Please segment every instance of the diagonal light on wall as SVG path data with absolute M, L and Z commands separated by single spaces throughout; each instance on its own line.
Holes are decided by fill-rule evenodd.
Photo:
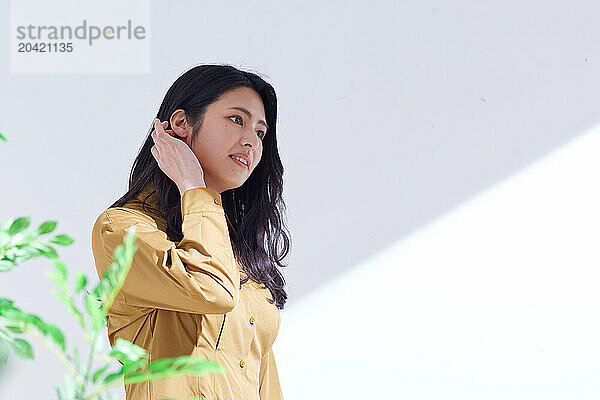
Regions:
M 274 348 L 286 399 L 339 399 L 343 398 L 412 399 L 596 399 L 600 397 L 600 131 L 598 127 L 447 214 L 359 266 L 349 266 L 347 275 L 290 305 L 282 313 L 282 324 Z

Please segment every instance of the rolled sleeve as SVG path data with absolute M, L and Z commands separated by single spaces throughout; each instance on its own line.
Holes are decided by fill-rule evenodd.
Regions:
M 178 243 L 169 240 L 165 232 L 159 229 L 153 219 L 126 208 L 111 208 L 103 212 L 97 220 L 92 230 L 92 246 L 99 277 L 111 266 L 114 249 L 122 243 L 130 226 L 136 225 L 136 244 L 138 248 L 134 255 L 132 265 L 121 290 L 126 303 L 135 306 L 148 307 L 199 314 L 218 314 L 231 311 L 238 302 L 240 273 L 233 253 L 220 194 L 210 188 L 196 188 L 185 191 L 181 201 L 183 239 Z

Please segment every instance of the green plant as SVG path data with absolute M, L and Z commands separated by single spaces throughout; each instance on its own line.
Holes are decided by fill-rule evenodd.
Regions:
M 88 280 L 85 274 L 80 271 L 75 274 L 72 290 L 68 282 L 69 274 L 66 265 L 59 260 L 58 253 L 51 244 L 70 245 L 75 241 L 66 234 L 56 235 L 47 240 L 40 237 L 54 231 L 57 221 L 46 221 L 34 229 L 29 228 L 30 217 L 20 217 L 0 225 L 0 272 L 10 271 L 26 260 L 41 256 L 49 258 L 54 266 L 46 273 L 58 288 L 51 293 L 62 302 L 81 327 L 84 336 L 90 345 L 89 356 L 84 364 L 76 345 L 68 351 L 65 337 L 61 329 L 34 314 L 25 312 L 16 306 L 13 300 L 0 297 L 0 367 L 6 366 L 10 348 L 16 356 L 27 359 L 34 359 L 33 346 L 23 337 L 29 337 L 41 343 L 61 361 L 67 369 L 63 385 L 56 384 L 57 400 L 104 400 L 109 398 L 108 390 L 122 384 L 137 383 L 185 375 L 203 375 L 210 372 L 217 373 L 226 372 L 222 366 L 212 361 L 190 356 L 160 359 L 149 362 L 146 350 L 130 342 L 119 338 L 114 345 L 110 350 L 102 349 L 106 316 L 129 271 L 137 247 L 135 225 L 130 228 L 122 244 L 115 249 L 112 264 L 91 292 L 87 290 Z M 78 304 L 77 297 L 83 298 L 83 309 Z M 116 360 L 122 365 L 115 370 Z M 0 139 L 7 140 L 0 133 Z

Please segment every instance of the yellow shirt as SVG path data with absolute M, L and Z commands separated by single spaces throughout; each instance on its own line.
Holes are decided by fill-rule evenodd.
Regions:
M 181 200 L 182 226 L 183 240 L 178 243 L 170 241 L 166 234 L 166 221 L 159 212 L 148 209 L 148 205 L 160 209 L 154 192 L 146 201 L 146 210 L 133 200 L 122 207 L 106 209 L 97 219 L 92 230 L 92 249 L 99 278 L 111 264 L 113 251 L 122 242 L 129 227 L 137 223 L 137 247 L 130 271 L 107 316 L 109 343 L 113 346 L 118 336 L 148 350 L 150 361 L 167 357 L 195 356 L 214 361 L 226 368 L 226 373 L 209 373 L 203 376 L 185 376 L 135 384 L 125 385 L 126 400 L 157 400 L 166 397 L 185 400 L 191 397 L 202 397 L 206 400 L 283 400 L 272 345 L 278 333 L 280 322 L 280 310 L 266 299 L 273 299 L 269 290 L 251 279 L 240 287 L 240 278 L 247 275 L 233 253 L 220 193 L 210 188 L 195 188 L 186 191 Z M 140 201 L 153 192 L 153 186 L 150 182 L 137 196 Z

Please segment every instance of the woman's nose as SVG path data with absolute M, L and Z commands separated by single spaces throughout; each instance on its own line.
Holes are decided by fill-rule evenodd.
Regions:
M 247 131 L 246 130 L 246 134 L 244 138 L 246 142 L 246 143 L 250 143 L 255 150 L 258 146 L 258 141 L 260 140 L 258 136 L 254 131 L 255 130 L 251 129 Z

